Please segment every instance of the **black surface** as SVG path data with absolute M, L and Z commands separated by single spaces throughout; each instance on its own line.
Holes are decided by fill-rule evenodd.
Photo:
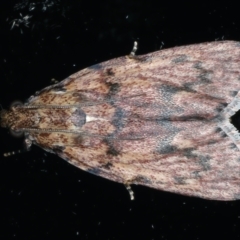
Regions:
M 7 108 L 15 99 L 24 101 L 38 90 L 51 84 L 51 78 L 60 80 L 85 67 L 116 57 L 129 54 L 136 39 L 139 43 L 138 54 L 148 53 L 157 49 L 203 42 L 219 39 L 240 40 L 240 20 L 239 7 L 227 3 L 210 6 L 193 1 L 189 4 L 182 1 L 177 5 L 173 2 L 158 1 L 130 0 L 84 1 L 58 0 L 22 1 L 1 1 L 0 6 L 0 80 L 0 102 L 3 108 Z M 139 186 L 132 186 L 135 193 L 135 201 L 130 201 L 128 193 L 123 185 L 109 181 L 82 171 L 70 165 L 63 160 L 36 147 L 32 147 L 32 151 L 6 158 L 1 155 L 5 152 L 20 149 L 23 144 L 23 139 L 13 138 L 6 129 L 0 129 L 1 140 L 0 145 L 0 239 L 65 239 L 99 239 L 103 240 L 124 239 L 143 239 L 147 240 L 168 239 L 200 240 L 211 239 L 229 239 L 234 240 L 240 238 L 240 202 L 224 202 L 210 201 L 163 192 Z M 30 14 L 29 24 L 25 25 L 16 20 Z M 16 23 L 12 30 L 13 20 Z

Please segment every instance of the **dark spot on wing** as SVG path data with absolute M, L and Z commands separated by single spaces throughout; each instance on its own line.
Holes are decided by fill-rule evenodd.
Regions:
M 183 155 L 187 157 L 188 158 L 197 158 L 197 155 L 192 152 L 194 149 L 195 148 L 185 148 L 183 151 Z
M 108 148 L 108 149 L 106 153 L 107 155 L 118 156 L 119 155 L 119 151 L 115 149 L 112 143 L 109 139 L 104 139 L 103 141 L 107 144 Z
M 211 80 L 213 72 L 205 69 L 203 69 L 199 72 L 201 73 L 197 76 L 198 79 L 204 83 L 211 83 Z
M 199 61 L 193 64 L 193 68 L 199 69 L 199 70 L 203 68 L 202 66 L 202 62 Z
M 230 95 L 234 97 L 237 95 L 238 91 L 230 91 Z
M 206 171 L 211 169 L 211 167 L 209 162 L 210 160 L 210 156 L 206 156 L 201 155 L 197 157 L 200 159 L 199 160 L 199 164 L 204 168 L 202 169 Z
M 153 182 L 151 180 L 144 176 L 139 175 L 135 177 L 132 181 L 133 183 L 140 184 L 150 184 Z
M 228 136 L 225 132 L 222 131 L 220 134 L 222 138 L 223 137 L 224 138 Z
M 221 103 L 222 106 L 225 107 L 229 104 L 227 103 Z
M 194 171 L 193 173 L 192 171 L 193 178 L 200 178 L 201 176 L 200 175 L 200 171 Z
M 229 104 L 227 103 L 221 103 L 216 107 L 216 111 L 220 112 Z
M 65 147 L 63 146 L 53 146 L 52 149 L 56 154 L 60 154 L 64 151 Z
M 217 133 L 221 133 L 222 131 L 222 129 L 218 127 L 215 129 L 216 134 Z
M 237 149 L 237 145 L 236 147 L 235 143 L 230 143 L 229 146 L 231 149 Z
M 77 108 L 73 114 L 72 113 L 71 119 L 72 123 L 76 126 L 80 128 L 86 123 L 86 115 L 84 111 L 79 108 L 78 109 Z
M 171 154 L 176 152 L 177 150 L 178 149 L 174 146 L 170 145 L 168 145 L 161 147 L 160 145 L 160 149 L 157 151 L 161 154 Z
M 177 86 L 166 85 L 162 85 L 160 88 L 161 93 L 164 94 L 164 93 L 171 98 L 172 96 L 173 95 L 174 95 L 179 91 L 183 89 Z
M 193 82 L 186 82 L 188 83 L 184 83 L 183 86 L 184 91 L 189 92 L 196 93 L 197 91 L 193 89 L 192 88 L 194 84 Z
M 177 64 L 178 63 L 186 62 L 187 60 L 187 56 L 185 55 L 181 55 L 177 57 L 172 60 L 172 62 Z
M 160 92 L 163 97 L 164 100 L 166 101 L 170 101 L 174 95 L 180 91 L 191 92 L 196 92 L 196 91 L 191 89 L 190 87 L 185 85 L 185 86 L 182 87 L 178 86 L 166 85 L 162 85 L 159 89 Z
M 45 138 L 45 139 L 49 137 L 50 133 L 46 132 L 42 132 L 42 134 L 40 131 L 39 135 L 40 137 Z
M 84 137 L 80 134 L 78 135 L 74 138 L 74 145 L 83 145 L 84 139 Z
M 119 130 L 121 130 L 124 126 L 125 124 L 124 123 L 125 113 L 124 115 L 124 110 L 123 110 L 120 108 L 116 108 L 116 110 L 113 117 L 112 124 Z
M 119 91 L 120 87 L 121 86 L 117 83 L 113 83 L 107 82 L 106 85 L 108 85 L 109 89 L 109 91 L 107 95 L 107 98 L 111 98 Z
M 175 184 L 183 185 L 186 184 L 185 181 L 184 177 L 174 177 Z
M 114 76 L 115 74 L 112 68 L 108 68 L 107 70 L 106 68 L 106 74 L 109 76 Z
M 206 143 L 210 145 L 212 144 L 215 144 L 219 141 L 213 140 L 211 140 Z
M 199 70 L 199 75 L 197 77 L 199 80 L 205 83 L 211 83 L 211 79 L 213 74 L 213 71 L 212 70 L 208 70 L 204 68 L 202 62 L 197 62 L 193 64 L 193 68 L 195 68 Z
M 76 100 L 80 102 L 78 103 L 82 103 L 83 101 L 87 101 L 87 99 L 85 95 L 84 94 L 84 93 L 79 92 L 75 92 L 71 95 L 76 98 L 78 99 Z
M 224 138 L 228 136 L 227 135 L 221 128 L 217 127 L 215 130 L 215 132 L 220 134 L 220 136 Z
M 191 115 L 187 116 L 182 116 L 175 118 L 174 119 L 174 120 L 179 121 L 202 121 L 206 120 L 206 117 L 198 115 Z
M 113 165 L 111 162 L 106 162 L 108 163 L 103 164 L 101 167 L 105 169 L 110 170 Z
M 164 137 L 160 137 L 159 140 L 158 144 L 157 149 L 156 148 L 157 153 L 162 154 L 172 154 L 177 152 L 178 150 L 176 146 L 172 145 L 171 146 L 174 137 L 181 129 L 178 128 L 174 126 L 171 121 L 159 121 L 158 123 L 160 124 L 163 129 L 165 129 L 164 131 L 168 132 L 168 134 Z
M 107 153 L 109 155 L 118 156 L 119 154 L 119 153 L 113 146 L 109 146 L 109 150 L 108 148 Z

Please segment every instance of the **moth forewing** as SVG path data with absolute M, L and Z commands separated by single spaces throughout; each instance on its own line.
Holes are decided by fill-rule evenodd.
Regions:
M 232 123 L 231 118 L 240 108 L 240 100 L 239 96 L 240 84 L 239 62 L 240 58 L 240 43 L 232 41 L 221 41 L 171 48 L 140 56 L 135 56 L 136 45 L 130 56 L 122 57 L 103 62 L 82 70 L 70 76 L 61 82 L 48 87 L 42 90 L 29 99 L 23 106 L 17 106 L 1 114 L 3 126 L 8 127 L 16 131 L 23 131 L 29 144 L 33 143 L 48 151 L 53 152 L 77 167 L 81 169 L 108 179 L 129 185 L 134 184 L 139 184 L 166 191 L 209 199 L 222 200 L 234 200 L 240 198 L 240 173 L 239 133 Z

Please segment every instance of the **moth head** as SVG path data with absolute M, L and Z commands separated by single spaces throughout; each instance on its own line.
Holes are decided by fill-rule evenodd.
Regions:
M 0 121 L 1 127 L 8 128 L 13 136 L 17 137 L 21 137 L 23 135 L 23 131 L 17 127 L 17 125 L 19 118 L 18 110 L 21 105 L 22 107 L 22 103 L 18 101 L 11 103 L 11 106 L 9 110 L 2 109 L 0 112 Z

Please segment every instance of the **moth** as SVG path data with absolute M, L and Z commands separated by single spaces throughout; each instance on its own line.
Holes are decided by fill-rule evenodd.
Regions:
M 240 43 L 233 41 L 219 41 L 176 47 L 155 52 L 140 56 L 135 55 L 137 44 L 129 56 L 124 56 L 91 66 L 72 75 L 60 82 L 45 88 L 29 98 L 24 105 L 14 105 L 9 111 L 1 110 L 1 125 L 16 133 L 23 132 L 27 146 L 35 144 L 47 151 L 56 154 L 70 163 L 83 170 L 126 185 L 137 184 L 143 185 L 161 190 L 208 199 L 221 200 L 235 200 L 240 198 L 240 135 L 232 120 L 237 119 L 240 107 Z

